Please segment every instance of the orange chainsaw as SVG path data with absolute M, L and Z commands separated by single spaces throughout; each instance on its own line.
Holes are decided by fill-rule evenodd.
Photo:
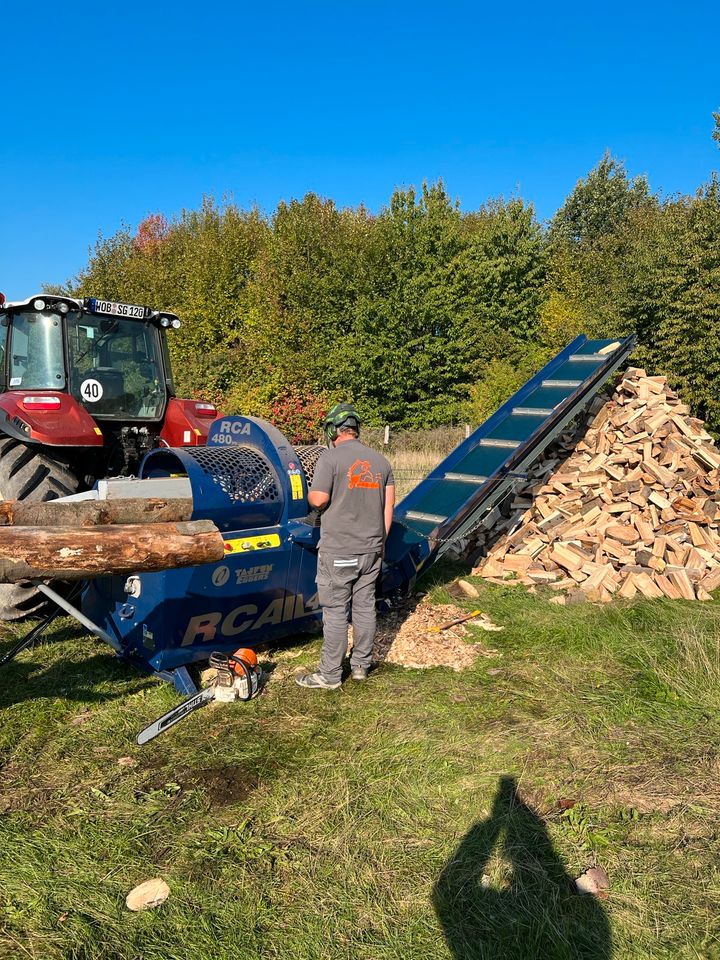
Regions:
M 217 673 L 211 684 L 156 720 L 138 734 L 136 741 L 139 745 L 143 745 L 156 737 L 202 706 L 213 701 L 223 702 L 248 701 L 258 693 L 262 676 L 256 653 L 250 648 L 241 648 L 229 655 L 219 652 L 214 652 L 210 655 L 209 664 Z

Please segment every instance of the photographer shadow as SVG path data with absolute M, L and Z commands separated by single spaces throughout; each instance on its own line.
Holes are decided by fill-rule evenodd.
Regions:
M 573 882 L 553 848 L 542 820 L 519 796 L 514 777 L 502 777 L 490 816 L 474 825 L 463 839 L 443 870 L 433 889 L 433 903 L 454 960 L 608 960 L 612 955 L 610 925 L 605 911 L 595 896 L 579 895 L 575 890 Z M 504 889 L 498 889 L 485 872 L 501 837 L 509 872 Z

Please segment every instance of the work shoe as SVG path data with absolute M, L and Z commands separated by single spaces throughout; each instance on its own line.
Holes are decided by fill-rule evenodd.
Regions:
M 334 690 L 341 687 L 341 681 L 331 682 L 327 681 L 321 673 L 316 671 L 312 673 L 299 675 L 295 677 L 296 683 L 301 686 L 312 689 L 317 689 Z
M 354 667 L 351 670 L 351 676 L 353 680 L 359 681 L 363 681 L 368 678 L 369 670 L 368 668 Z

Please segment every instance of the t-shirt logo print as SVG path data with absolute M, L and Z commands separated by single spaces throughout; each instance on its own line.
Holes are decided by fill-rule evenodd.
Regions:
M 372 474 L 370 462 L 367 460 L 358 459 L 352 464 L 347 473 L 349 482 L 348 487 L 350 490 L 358 488 L 367 489 L 379 489 L 381 484 L 382 477 L 382 473 Z

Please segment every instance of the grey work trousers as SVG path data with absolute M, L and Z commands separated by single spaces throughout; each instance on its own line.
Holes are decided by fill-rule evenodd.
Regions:
M 351 668 L 370 668 L 376 625 L 376 609 L 375 604 L 376 584 L 381 568 L 381 553 L 354 555 L 339 555 L 321 551 L 318 556 L 317 577 L 318 599 L 323 611 L 323 628 L 324 638 L 319 671 L 328 682 L 340 682 L 348 640 L 348 624 L 351 619 L 353 627 L 353 648 L 351 658 Z

